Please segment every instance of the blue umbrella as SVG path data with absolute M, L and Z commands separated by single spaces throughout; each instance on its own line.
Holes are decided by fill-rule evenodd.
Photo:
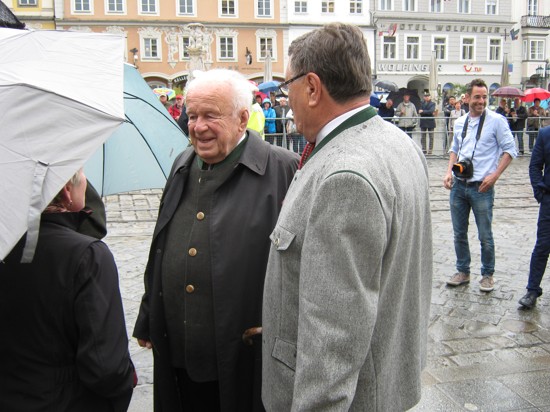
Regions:
M 258 86 L 259 91 L 268 94 L 271 92 L 277 92 L 280 82 L 274 81 L 267 81 L 269 82 L 260 83 Z
M 188 146 L 188 139 L 133 65 L 124 65 L 124 106 L 126 121 L 108 138 L 106 142 L 90 159 L 85 166 L 85 173 L 88 179 L 102 196 L 130 191 L 153 188 L 163 188 L 175 157 Z

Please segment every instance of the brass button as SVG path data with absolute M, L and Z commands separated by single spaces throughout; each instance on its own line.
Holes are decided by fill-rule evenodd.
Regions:
M 187 285 L 186 288 L 186 292 L 189 293 L 193 293 L 195 289 L 193 285 Z
M 197 255 L 197 250 L 194 248 L 190 248 L 188 252 L 190 256 L 192 256 L 193 257 Z
M 205 218 L 205 214 L 202 212 L 198 212 L 196 216 L 199 221 L 203 220 Z

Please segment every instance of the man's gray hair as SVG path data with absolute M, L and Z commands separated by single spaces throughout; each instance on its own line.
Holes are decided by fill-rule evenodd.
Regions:
M 345 102 L 358 97 L 369 97 L 372 89 L 371 70 L 371 63 L 365 39 L 361 30 L 356 26 L 348 24 L 334 23 L 312 31 L 300 36 L 291 43 L 288 53 L 290 59 L 289 63 L 293 76 L 312 72 L 317 74 L 333 99 L 338 102 Z
M 193 73 L 197 76 L 186 85 L 185 97 L 191 90 L 199 89 L 207 85 L 219 85 L 221 90 L 223 85 L 229 86 L 229 91 L 233 104 L 234 113 L 238 113 L 242 109 L 250 110 L 251 103 L 250 98 L 253 85 L 242 75 L 236 71 L 224 69 L 214 69 L 212 70 L 197 73 Z

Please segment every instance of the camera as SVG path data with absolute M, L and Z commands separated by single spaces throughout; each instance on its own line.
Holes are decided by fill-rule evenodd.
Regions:
M 461 178 L 471 178 L 473 175 L 474 170 L 472 161 L 469 159 L 463 159 L 462 161 L 455 163 L 452 167 L 452 172 L 453 170 L 455 176 Z

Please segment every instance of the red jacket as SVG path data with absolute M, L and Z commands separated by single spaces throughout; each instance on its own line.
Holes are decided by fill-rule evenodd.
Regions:
M 168 108 L 168 110 L 172 117 L 177 121 L 180 115 L 181 115 L 182 109 L 177 107 L 176 103 Z

